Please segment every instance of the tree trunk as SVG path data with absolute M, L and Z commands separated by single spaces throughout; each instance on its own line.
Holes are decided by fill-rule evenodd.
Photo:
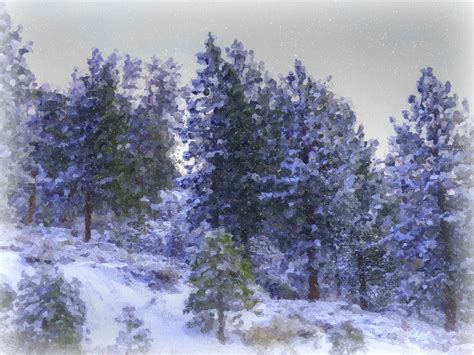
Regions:
M 308 296 L 308 300 L 312 301 L 321 299 L 320 298 L 320 288 L 318 278 L 318 270 L 312 265 L 314 260 L 314 248 L 309 248 L 307 251 L 309 267 L 308 287 L 309 289 Z
M 248 259 L 250 257 L 249 244 L 248 242 L 249 234 L 248 230 L 245 228 L 241 228 L 241 234 L 240 236 L 241 242 L 244 248 L 243 254 L 243 258 L 244 257 Z
M 33 170 L 32 172 L 31 170 L 31 176 L 34 180 L 33 184 L 32 185 L 32 189 L 28 202 L 28 207 L 27 211 L 26 224 L 28 224 L 29 225 L 33 223 L 34 215 L 36 208 L 36 181 L 37 171 Z
M 218 330 L 217 335 L 219 342 L 223 343 L 226 341 L 225 334 L 225 320 L 223 302 L 223 297 L 221 293 L 219 292 L 217 296 L 217 301 L 218 321 Z
M 337 251 L 334 247 L 333 249 L 334 259 L 335 270 L 336 269 L 334 276 L 335 281 L 336 291 L 337 298 L 340 298 L 342 294 L 342 278 L 339 270 L 338 257 Z
M 365 272 L 364 260 L 361 252 L 359 250 L 356 254 L 357 260 L 358 273 L 359 283 L 359 304 L 361 308 L 361 309 L 366 310 L 368 309 L 368 301 L 367 284 Z
M 92 194 L 88 193 L 86 195 L 85 208 L 85 212 L 84 210 L 85 216 L 85 239 L 84 237 L 85 242 L 88 242 L 91 238 L 91 227 L 92 221 L 93 205 L 91 195 Z
M 454 260 L 452 250 L 449 224 L 442 219 L 440 223 L 440 236 L 445 245 L 444 252 L 444 260 L 446 267 L 447 281 L 444 286 L 444 301 L 443 310 L 446 318 L 445 329 L 448 331 L 455 331 L 457 327 L 457 321 L 456 317 L 457 307 L 455 291 L 455 279 L 454 270 L 451 269 L 453 265 L 452 264 Z M 447 211 L 446 204 L 445 190 L 442 187 L 438 197 L 439 207 L 443 213 Z

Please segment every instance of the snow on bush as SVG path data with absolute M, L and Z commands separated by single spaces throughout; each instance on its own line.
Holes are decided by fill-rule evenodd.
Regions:
M 134 353 L 147 353 L 150 349 L 151 343 L 152 341 L 150 329 L 143 327 L 144 322 L 135 315 L 136 307 L 127 306 L 122 309 L 122 314 L 115 320 L 118 322 L 125 325 L 125 330 L 120 331 L 116 339 L 118 347 L 118 349 L 123 350 L 125 354 Z
M 82 339 L 83 327 L 85 320 L 86 309 L 79 292 L 80 282 L 74 278 L 70 283 L 66 281 L 62 273 L 55 267 L 47 265 L 41 265 L 36 273 L 30 276 L 24 272 L 18 286 L 18 295 L 16 303 L 16 322 L 19 345 L 26 348 L 45 351 L 53 349 L 63 349 L 78 350 Z
M 263 322 L 252 325 L 249 329 L 241 333 L 242 341 L 247 345 L 268 347 L 278 343 L 289 344 L 296 340 L 303 340 L 312 339 L 316 347 L 320 334 L 321 329 L 307 321 L 303 320 L 298 317 L 289 318 L 281 315 L 275 315 L 267 322 Z
M 363 332 L 359 329 L 353 326 L 351 322 L 347 321 L 334 327 L 329 330 L 329 338 L 333 345 L 330 351 L 331 355 L 353 354 L 354 353 L 365 350 L 365 345 L 364 336 Z

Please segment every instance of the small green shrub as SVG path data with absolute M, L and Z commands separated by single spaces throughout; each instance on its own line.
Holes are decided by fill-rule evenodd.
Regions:
M 332 347 L 329 353 L 333 355 L 349 354 L 353 354 L 359 351 L 364 351 L 365 347 L 365 341 L 363 332 L 359 329 L 353 326 L 351 322 L 347 321 L 340 324 L 336 326 L 329 331 L 329 338 L 332 344 Z
M 125 330 L 120 332 L 116 340 L 117 344 L 119 348 L 125 348 L 126 354 L 131 353 L 144 353 L 149 352 L 152 340 L 149 328 L 143 328 L 144 322 L 135 315 L 135 307 L 123 307 L 121 316 L 116 318 L 116 321 L 125 325 Z
M 285 318 L 282 316 L 275 316 L 266 324 L 252 326 L 250 329 L 242 334 L 242 339 L 244 343 L 248 345 L 268 347 L 276 343 L 282 343 L 286 344 L 295 339 L 315 339 L 319 338 L 319 328 L 316 326 L 308 322 L 293 318 Z
M 0 285 L 0 311 L 7 311 L 12 309 L 14 304 L 14 301 L 16 297 L 16 295 L 15 291 L 11 288 L 9 284 L 5 282 L 1 282 Z
M 34 275 L 30 276 L 25 273 L 22 274 L 22 278 L 18 285 L 18 297 L 15 305 L 17 310 L 15 323 L 17 327 L 18 343 L 21 349 L 43 353 L 63 351 L 70 353 L 79 352 L 86 310 L 79 293 L 80 282 L 76 279 L 69 283 L 56 267 L 42 265 Z

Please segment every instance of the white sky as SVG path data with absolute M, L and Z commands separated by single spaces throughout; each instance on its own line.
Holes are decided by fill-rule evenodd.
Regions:
M 171 56 L 183 66 L 183 77 L 190 80 L 198 66 L 195 61 L 195 53 L 201 50 L 209 30 L 216 35 L 220 46 L 229 46 L 236 37 L 248 48 L 255 51 L 257 59 L 262 60 L 273 75 L 286 74 L 292 67 L 295 58 L 301 59 L 314 79 L 323 79 L 332 74 L 333 89 L 338 95 L 350 98 L 360 123 L 364 125 L 367 137 L 379 139 L 381 145 L 379 155 L 385 153 L 387 137 L 393 133 L 388 116 L 400 117 L 400 111 L 408 107 L 406 100 L 409 94 L 415 93 L 415 84 L 421 67 L 432 66 L 439 79 L 451 81 L 454 93 L 473 102 L 472 60 L 473 56 L 473 4 L 456 2 L 368 2 L 364 3 L 318 2 L 293 3 L 289 2 L 219 2 L 215 3 L 199 2 L 72 2 L 7 2 L 7 8 L 14 23 L 23 25 L 23 39 L 34 42 L 34 52 L 29 55 L 29 63 L 41 83 L 46 82 L 61 88 L 67 87 L 73 67 L 83 68 L 92 48 L 97 47 L 107 54 L 115 49 L 146 60 L 154 55 L 164 58 Z

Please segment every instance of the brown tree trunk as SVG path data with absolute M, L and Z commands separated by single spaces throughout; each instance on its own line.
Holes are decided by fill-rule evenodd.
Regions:
M 92 201 L 91 194 L 87 193 L 86 195 L 85 208 L 84 212 L 85 214 L 85 239 L 84 237 L 85 242 L 88 242 L 91 238 L 91 227 L 92 221 L 93 205 Z
M 36 181 L 37 171 L 33 170 L 31 173 L 31 177 L 35 180 L 34 181 L 32 185 L 32 189 L 28 202 L 28 207 L 27 211 L 26 224 L 29 224 L 28 225 L 33 223 L 34 215 L 36 208 Z
M 457 305 L 455 291 L 455 277 L 454 272 L 451 268 L 454 260 L 452 250 L 450 232 L 450 228 L 446 221 L 441 220 L 440 225 L 440 236 L 445 245 L 444 252 L 444 261 L 447 268 L 446 270 L 447 281 L 444 286 L 444 303 L 443 310 L 446 318 L 445 329 L 448 331 L 455 331 L 457 327 L 457 317 L 456 319 Z M 439 206 L 442 212 L 447 212 L 446 203 L 445 191 L 442 187 L 438 197 Z
M 318 270 L 312 265 L 314 260 L 314 248 L 309 248 L 307 251 L 309 266 L 308 288 L 309 288 L 308 296 L 308 300 L 312 301 L 321 299 L 320 298 L 320 288 L 318 278 Z
M 367 284 L 365 272 L 364 262 L 363 257 L 361 252 L 357 252 L 357 264 L 358 268 L 359 288 L 359 304 L 361 308 L 361 309 L 366 310 L 368 309 L 368 301 Z
M 217 296 L 217 301 L 218 321 L 218 330 L 217 334 L 218 340 L 222 343 L 226 342 L 225 333 L 225 320 L 223 302 L 223 297 L 221 293 L 219 292 Z

